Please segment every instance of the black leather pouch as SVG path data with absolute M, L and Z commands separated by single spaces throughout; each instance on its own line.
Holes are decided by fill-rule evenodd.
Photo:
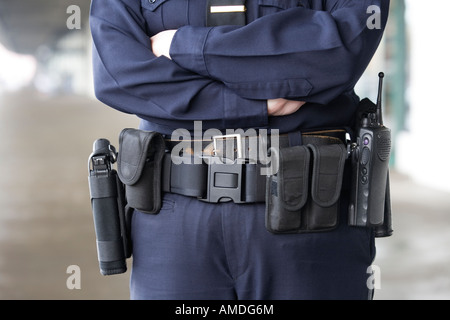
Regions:
M 154 214 L 159 212 L 162 203 L 161 186 L 162 159 L 165 152 L 165 144 L 164 139 L 160 133 L 127 128 L 122 131 L 119 138 L 118 171 L 118 175 L 125 187 L 126 200 L 129 207 L 133 208 L 146 213 Z
M 297 233 L 300 229 L 302 225 L 302 209 L 305 205 L 308 198 L 308 192 L 310 152 L 308 148 L 304 146 L 294 146 L 296 147 L 284 148 L 277 150 L 271 148 L 272 161 L 276 161 L 278 168 L 277 173 L 267 177 L 266 194 L 266 227 L 270 232 L 277 233 Z
M 346 156 L 346 147 L 342 144 L 332 144 L 328 145 L 307 145 L 312 153 L 312 163 L 311 186 L 310 197 L 305 210 L 305 230 L 312 231 L 325 231 L 333 229 L 338 226 L 338 221 L 340 205 L 340 200 Z
M 278 164 L 278 173 L 267 177 L 266 194 L 266 229 L 273 233 L 303 233 L 325 231 L 331 230 L 337 227 L 339 214 L 339 203 L 346 157 L 346 150 L 343 144 L 319 145 L 311 145 L 305 146 L 299 146 L 283 148 L 278 151 L 272 149 L 272 159 Z

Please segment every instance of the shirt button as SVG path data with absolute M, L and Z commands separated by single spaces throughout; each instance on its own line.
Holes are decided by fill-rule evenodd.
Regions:
M 157 1 L 155 0 L 147 0 L 151 3 L 155 3 Z

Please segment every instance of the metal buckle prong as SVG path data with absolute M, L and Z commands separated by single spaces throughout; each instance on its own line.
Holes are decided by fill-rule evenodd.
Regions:
M 236 139 L 237 147 L 237 159 L 243 159 L 244 154 L 243 150 L 242 137 L 240 134 L 230 134 L 226 135 L 214 136 L 212 137 L 213 141 L 213 152 L 215 153 L 217 149 L 217 140 L 220 139 L 227 140 L 225 139 L 231 138 Z

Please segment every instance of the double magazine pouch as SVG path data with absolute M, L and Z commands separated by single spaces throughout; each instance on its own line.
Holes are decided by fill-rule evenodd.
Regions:
M 161 177 L 163 158 L 165 151 L 165 142 L 163 136 L 156 132 L 152 132 L 135 129 L 124 129 L 121 133 L 119 137 L 120 150 L 118 156 L 118 175 L 120 179 L 125 186 L 125 192 L 128 206 L 143 212 L 153 214 L 158 213 L 161 207 Z
M 339 208 L 339 202 L 347 153 L 345 146 L 341 144 L 317 145 L 311 144 L 278 149 L 280 150 L 271 149 L 272 160 L 278 164 L 278 171 L 274 174 L 267 177 L 266 194 L 266 228 L 273 233 L 301 233 L 327 231 L 336 228 L 338 224 Z

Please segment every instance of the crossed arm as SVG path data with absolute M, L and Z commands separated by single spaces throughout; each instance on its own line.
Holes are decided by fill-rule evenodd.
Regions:
M 269 116 L 279 116 L 288 115 L 294 113 L 300 109 L 305 103 L 304 101 L 299 101 L 289 100 L 281 98 L 275 99 L 267 99 L 267 111 Z M 171 59 L 170 52 L 170 47 L 174 36 L 177 30 L 166 30 L 161 32 L 150 38 L 151 42 L 152 50 L 155 56 L 159 57 L 163 55 L 170 59 Z
M 299 101 L 289 100 L 281 98 L 275 99 L 267 99 L 267 111 L 269 116 L 279 116 L 288 115 L 294 113 L 300 109 L 305 103 L 304 101 Z M 165 30 L 155 35 L 150 38 L 151 42 L 152 50 L 153 54 L 158 57 L 164 56 L 171 59 L 170 52 L 170 47 L 174 36 L 177 30 Z
M 268 125 L 268 115 L 292 114 L 303 105 L 303 101 L 321 104 L 326 104 L 343 93 L 351 90 L 369 63 L 380 41 L 387 18 L 389 0 L 331 0 L 311 2 L 311 9 L 295 8 L 264 16 L 243 27 L 224 26 L 212 28 L 189 26 L 157 34 L 150 39 L 146 32 L 146 22 L 142 14 L 141 2 L 133 0 L 97 0 L 92 2 L 90 23 L 93 40 L 93 55 L 95 90 L 97 98 L 106 104 L 123 112 L 135 114 L 144 119 L 169 125 L 189 124 L 192 120 L 206 120 L 224 127 L 264 127 Z M 371 5 L 381 6 L 382 26 L 381 30 L 367 30 L 367 8 Z

